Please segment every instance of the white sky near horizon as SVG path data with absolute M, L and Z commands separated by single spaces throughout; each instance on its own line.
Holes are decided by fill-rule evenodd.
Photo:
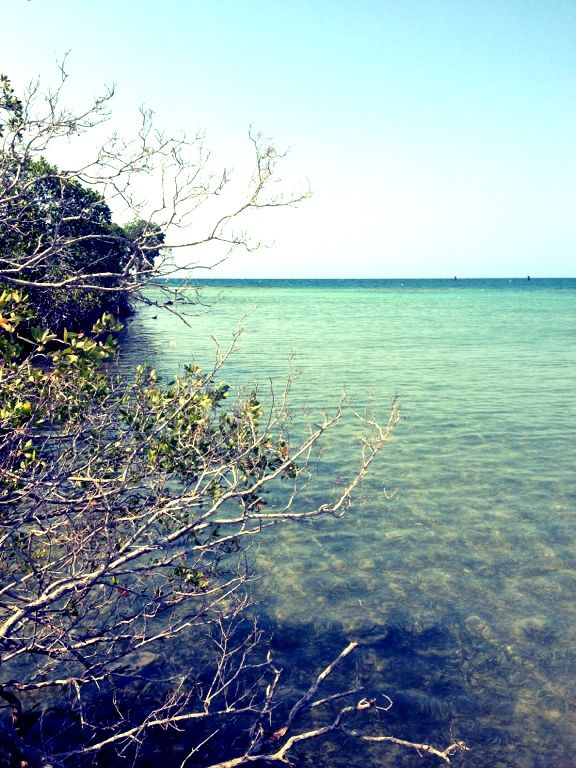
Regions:
M 0 66 L 18 89 L 39 74 L 48 84 L 57 78 L 56 62 L 68 51 L 69 98 L 79 102 L 101 91 L 104 84 L 116 83 L 115 112 L 117 124 L 128 128 L 141 103 L 153 108 L 159 123 L 171 133 L 204 131 L 214 156 L 236 159 L 241 169 L 249 156 L 248 127 L 252 125 L 290 152 L 283 165 L 288 190 L 308 180 L 314 196 L 300 206 L 254 221 L 255 233 L 274 245 L 255 254 L 238 253 L 211 273 L 215 277 L 310 277 L 359 278 L 573 276 L 576 235 L 576 2 L 567 0 L 258 0 L 0 0 L 4 28 L 0 45 Z

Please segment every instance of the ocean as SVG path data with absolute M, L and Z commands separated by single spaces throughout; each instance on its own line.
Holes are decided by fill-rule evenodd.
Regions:
M 472 751 L 453 759 L 453 764 L 489 768 L 568 768 L 575 765 L 576 725 L 573 681 L 576 676 L 576 550 L 574 546 L 576 415 L 576 279 L 521 279 L 502 280 L 200 280 L 200 299 L 186 325 L 171 313 L 143 305 L 128 323 L 122 342 L 122 369 L 147 361 L 167 380 L 192 360 L 207 369 L 240 327 L 243 331 L 219 376 L 240 389 L 256 387 L 267 404 L 293 373 L 290 403 L 294 441 L 325 411 L 333 412 L 343 396 L 355 407 L 386 419 L 393 398 L 399 398 L 402 419 L 344 519 L 280 526 L 264 536 L 255 557 L 263 578 L 254 585 L 255 609 L 272 638 L 274 654 L 286 671 L 288 693 L 304 686 L 352 639 L 361 643 L 355 662 L 341 673 L 341 685 L 359 680 L 394 699 L 394 708 L 377 725 L 381 732 L 445 746 L 452 737 L 467 741 Z M 330 492 L 334 478 L 346 478 L 358 464 L 361 430 L 350 414 L 333 433 L 300 505 L 321 501 Z M 346 741 L 311 744 L 298 755 L 298 766 L 420 766 L 421 757 L 377 745 L 355 748 Z

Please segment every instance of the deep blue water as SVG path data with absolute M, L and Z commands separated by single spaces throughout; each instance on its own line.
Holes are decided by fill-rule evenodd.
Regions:
M 425 279 L 321 279 L 249 279 L 213 278 L 195 279 L 194 284 L 199 286 L 221 288 L 279 288 L 312 289 L 316 288 L 362 290 L 406 288 L 419 289 L 445 289 L 452 288 L 517 290 L 524 288 L 528 290 L 543 289 L 576 289 L 576 278 L 530 278 L 526 277 L 507 278 L 475 278 Z

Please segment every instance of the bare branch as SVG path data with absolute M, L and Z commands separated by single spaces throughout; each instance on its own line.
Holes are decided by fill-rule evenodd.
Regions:
M 103 365 L 116 351 L 117 316 L 128 312 L 130 295 L 177 314 L 198 300 L 195 292 L 164 282 L 175 271 L 194 266 L 189 254 L 211 244 L 228 248 L 258 246 L 241 229 L 252 211 L 296 204 L 308 194 L 282 195 L 277 184 L 281 154 L 260 134 L 249 131 L 253 171 L 238 186 L 228 170 L 216 167 L 200 135 L 189 140 L 165 135 L 154 126 L 151 113 L 142 107 L 138 129 L 129 140 L 113 134 L 78 168 L 60 170 L 45 159 L 61 140 L 71 140 L 108 119 L 113 87 L 76 114 L 63 106 L 67 79 L 65 57 L 56 87 L 44 94 L 36 82 L 20 100 L 5 77 L 0 78 L 0 644 L 0 740 L 11 761 L 36 768 L 72 766 L 98 755 L 137 761 L 152 730 L 177 730 L 187 741 L 182 767 L 194 760 L 206 764 L 215 735 L 234 732 L 233 747 L 219 768 L 259 761 L 286 762 L 294 745 L 338 731 L 360 742 L 388 742 L 446 760 L 465 745 L 457 741 L 444 749 L 363 733 L 356 725 L 393 704 L 387 696 L 342 705 L 363 691 L 357 686 L 321 697 L 319 688 L 358 646 L 351 641 L 294 703 L 283 723 L 273 726 L 281 691 L 281 671 L 275 667 L 257 622 L 247 620 L 254 572 L 251 548 L 266 527 L 345 514 L 400 418 L 395 400 L 382 422 L 343 403 L 296 439 L 291 436 L 288 403 L 291 378 L 277 395 L 272 385 L 263 408 L 258 391 L 234 391 L 218 379 L 240 333 L 227 349 L 218 351 L 211 371 L 190 364 L 171 383 L 163 384 L 152 367 L 139 366 L 132 377 L 116 377 Z M 355 416 L 362 430 L 357 467 L 327 490 L 327 479 L 314 473 L 317 455 L 346 412 Z M 329 707 L 331 723 L 295 732 L 308 711 Z M 140 200 L 141 190 L 153 178 L 157 199 Z M 121 227 L 112 222 L 112 206 L 132 219 Z M 31 711 L 39 727 L 24 727 Z

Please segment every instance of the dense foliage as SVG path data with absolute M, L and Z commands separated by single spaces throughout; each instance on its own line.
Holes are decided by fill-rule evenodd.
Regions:
M 28 292 L 31 303 L 37 308 L 37 313 L 50 327 L 68 325 L 77 326 L 103 313 L 105 304 L 117 312 L 125 312 L 125 299 L 123 294 L 106 293 L 97 288 L 114 288 L 114 280 L 102 275 L 121 271 L 130 259 L 130 242 L 120 229 L 112 224 L 110 209 L 96 192 L 83 188 L 77 181 L 63 179 L 56 169 L 42 160 L 27 163 L 20 177 L 18 192 L 4 202 L 0 216 L 4 225 L 0 229 L 0 251 L 10 255 L 12 269 L 6 276 L 17 274 L 17 279 L 28 283 Z M 92 290 L 66 286 L 66 279 L 77 273 L 96 276 L 92 278 L 94 285 Z
M 77 180 L 67 178 L 55 167 L 41 159 L 28 162 L 18 169 L 18 178 L 4 178 L 3 183 L 10 186 L 0 191 L 0 252 L 2 256 L 2 278 L 9 284 L 26 286 L 29 305 L 48 327 L 59 330 L 65 327 L 88 330 L 94 321 L 106 311 L 121 317 L 131 313 L 130 301 L 122 285 L 130 280 L 131 272 L 146 259 L 151 265 L 163 241 L 163 234 L 146 229 L 146 223 L 137 221 L 123 228 L 113 223 L 110 209 L 99 193 L 81 185 Z M 148 242 L 154 240 L 153 248 L 142 254 L 137 241 L 143 237 Z M 82 284 L 76 284 L 79 274 L 83 277 Z
M 16 97 L 7 78 L 3 75 L 0 79 L 0 139 L 5 138 L 0 150 L 0 284 L 26 288 L 28 306 L 47 328 L 58 331 L 64 328 L 87 331 L 105 311 L 121 317 L 130 313 L 129 287 L 138 285 L 136 277 L 151 272 L 164 242 L 164 234 L 157 225 L 137 218 L 123 227 L 113 223 L 111 210 L 101 193 L 79 181 L 75 172 L 63 172 L 37 152 L 30 151 L 30 142 L 26 133 L 30 120 L 21 100 Z

